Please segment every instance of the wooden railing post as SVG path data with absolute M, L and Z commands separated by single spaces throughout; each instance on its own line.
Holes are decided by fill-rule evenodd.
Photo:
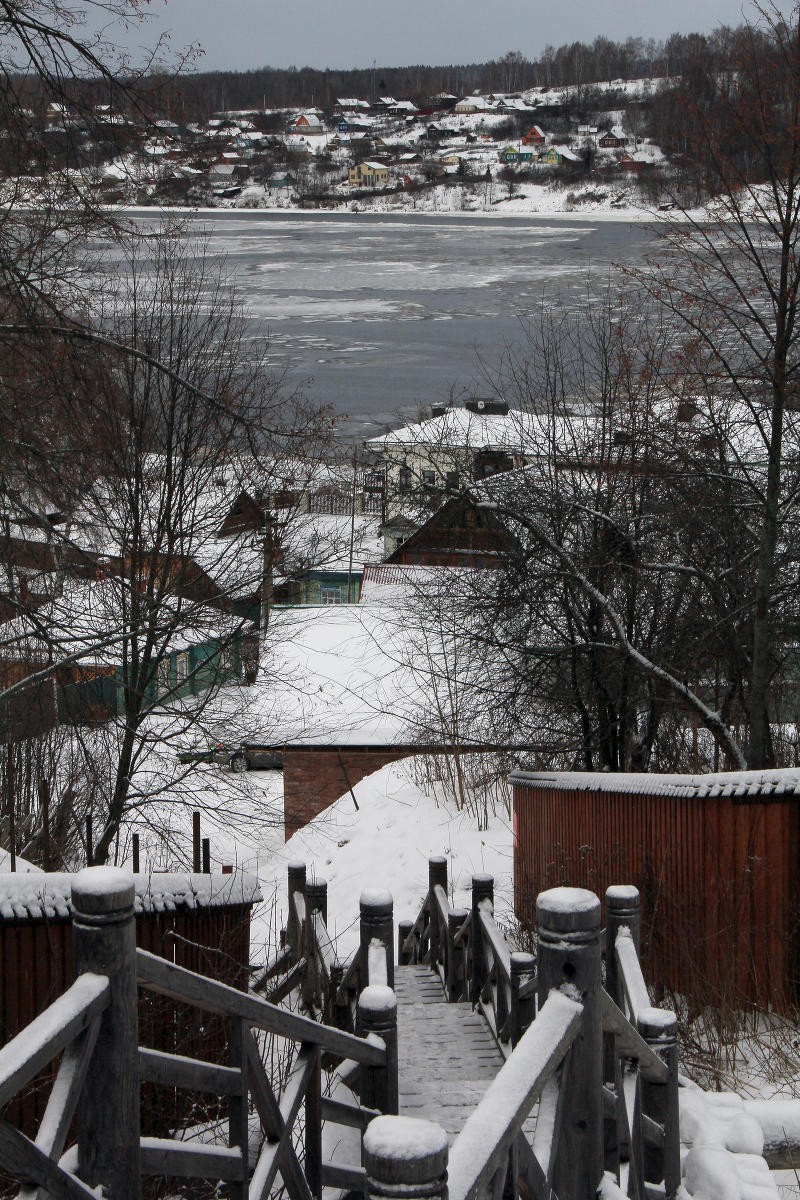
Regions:
M 328 885 L 326 881 L 317 879 L 313 881 L 307 881 L 305 887 L 305 894 L 307 905 L 307 911 L 309 915 L 316 911 L 321 913 L 323 921 L 327 927 L 328 912 L 327 907 L 327 891 Z
M 394 987 L 394 948 L 393 901 L 391 893 L 385 889 L 365 889 L 360 896 L 360 966 L 362 986 L 367 986 L 373 982 Z M 386 980 L 370 978 L 369 964 L 370 946 L 378 942 L 384 949 L 386 968 Z
M 488 874 L 477 874 L 472 876 L 472 889 L 471 978 L 470 999 L 473 1005 L 477 1005 L 486 981 L 485 961 L 479 915 L 479 906 L 482 901 L 487 899 L 494 903 L 494 877 Z
M 606 890 L 606 990 L 616 1005 L 624 1010 L 624 998 L 614 949 L 618 930 L 624 926 L 629 927 L 638 954 L 640 934 L 640 899 L 638 889 L 631 885 L 613 885 Z
M 434 898 L 434 889 L 437 885 L 442 887 L 446 895 L 448 886 L 448 871 L 446 858 L 437 856 L 429 858 L 429 886 L 428 890 L 430 963 L 432 970 L 443 961 L 438 911 Z
M 414 926 L 414 922 L 410 920 L 405 920 L 398 923 L 398 965 L 408 965 L 414 962 L 414 954 L 412 949 L 405 950 L 404 945 Z
M 456 1002 L 464 998 L 465 984 L 464 950 L 462 946 L 455 947 L 454 942 L 455 936 L 469 915 L 468 911 L 463 909 L 451 910 L 448 913 L 447 946 L 447 996 L 449 1002 Z
M 81 1179 L 93 1189 L 100 1184 L 109 1200 L 140 1200 L 138 1036 L 138 1022 L 133 877 L 119 868 L 91 867 L 78 872 L 72 882 L 74 977 L 88 972 L 109 977 L 111 1002 L 101 1017 L 100 1029 L 87 1080 L 78 1105 L 78 1169 Z
M 665 1183 L 666 1198 L 675 1197 L 681 1184 L 678 1077 L 677 1017 L 674 1012 L 661 1009 L 646 1009 L 637 1016 L 638 1031 L 652 1049 L 657 1052 L 668 1067 L 669 1079 L 664 1085 L 641 1078 L 641 1112 L 663 1126 L 665 1135 L 663 1149 L 646 1144 L 644 1148 L 644 1177 L 647 1182 Z
M 565 988 L 585 1006 L 580 1031 L 571 1048 L 568 1065 L 562 1073 L 561 1087 L 569 1090 L 563 1098 L 563 1117 L 552 1186 L 560 1200 L 584 1200 L 595 1195 L 603 1174 L 603 1074 L 601 997 L 602 977 L 600 942 L 600 901 L 591 891 L 578 888 L 556 888 L 539 894 L 536 904 L 538 931 L 538 998 L 540 1010 L 552 989 Z
M 229 1099 L 229 1144 L 231 1148 L 238 1147 L 242 1156 L 243 1164 L 243 1180 L 228 1183 L 228 1195 L 231 1200 L 247 1200 L 248 1159 L 249 1143 L 249 1122 L 248 1091 L 246 1087 L 237 1095 L 231 1095 Z M 229 1063 L 231 1067 L 239 1069 L 243 1080 L 247 1080 L 248 1067 L 247 1050 L 247 1039 L 249 1027 L 246 1021 L 233 1016 L 230 1020 L 230 1034 Z
M 367 1175 L 367 1196 L 375 1200 L 447 1200 L 448 1141 L 446 1132 L 435 1123 L 415 1118 L 394 1116 L 381 1116 L 373 1120 L 367 1128 L 363 1141 L 363 1162 Z
M 536 973 L 536 961 L 532 954 L 524 952 L 513 952 L 510 957 L 511 1017 L 511 1038 L 512 1048 L 516 1045 L 535 1017 L 535 994 L 520 999 L 520 990 L 525 985 L 531 983 Z
M 302 948 L 303 932 L 297 919 L 294 903 L 294 894 L 299 892 L 305 895 L 306 881 L 306 864 L 297 861 L 288 863 L 287 875 L 288 879 L 288 909 L 286 929 L 286 941 L 292 952 L 292 964 L 297 963 L 302 956 Z
M 305 1150 L 304 1171 L 310 1192 L 314 1200 L 322 1200 L 322 1157 L 323 1153 L 322 1136 L 322 1095 L 321 1050 L 317 1045 L 313 1050 L 313 1064 L 305 1093 Z
M 358 1033 L 364 1037 L 374 1033 L 382 1039 L 386 1047 L 386 1062 L 384 1066 L 360 1065 L 359 1092 L 362 1105 L 376 1109 L 385 1114 L 397 1114 L 399 1110 L 399 1082 L 397 1024 L 397 1003 L 395 995 L 390 987 L 378 985 L 369 985 L 359 995 L 357 1014 Z
M 305 881 L 305 902 L 306 906 L 303 945 L 307 961 L 306 973 L 301 989 L 301 997 L 307 1009 L 328 1007 L 326 999 L 323 995 L 323 987 L 322 974 L 317 956 L 313 921 L 315 912 L 319 912 L 327 926 L 327 882 L 323 880 Z

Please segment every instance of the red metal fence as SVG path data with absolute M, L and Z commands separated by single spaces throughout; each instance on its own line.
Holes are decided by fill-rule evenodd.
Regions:
M 798 803 L 800 772 L 751 772 L 728 776 L 588 775 L 581 773 L 513 774 L 515 833 L 515 913 L 524 924 L 533 925 L 537 892 L 558 885 L 583 886 L 602 895 L 610 884 L 633 883 L 641 890 L 643 909 L 643 958 L 646 974 L 660 986 L 692 997 L 696 1002 L 730 1006 L 771 1005 L 785 1010 L 800 1001 L 798 950 Z

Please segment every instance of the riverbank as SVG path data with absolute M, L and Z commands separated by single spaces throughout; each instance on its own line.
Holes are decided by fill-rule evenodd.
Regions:
M 454 185 L 417 191 L 386 192 L 351 200 L 345 194 L 340 205 L 303 203 L 287 191 L 270 191 L 259 185 L 246 186 L 236 197 L 220 197 L 214 204 L 198 206 L 120 206 L 120 210 L 138 213 L 169 213 L 218 214 L 222 212 L 340 216 L 418 216 L 479 217 L 501 220 L 510 218 L 541 217 L 567 222 L 600 221 L 651 223 L 664 217 L 664 212 L 634 201 L 641 197 L 635 183 L 627 187 L 590 184 L 569 190 L 524 182 L 512 195 L 497 194 L 505 188 L 487 183 L 478 185 Z

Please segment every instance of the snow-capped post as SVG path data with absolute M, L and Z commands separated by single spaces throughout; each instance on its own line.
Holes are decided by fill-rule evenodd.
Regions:
M 365 1132 L 363 1142 L 363 1163 L 367 1176 L 367 1195 L 374 1200 L 394 1200 L 401 1195 L 404 1200 L 447 1200 L 448 1141 L 446 1132 L 436 1123 L 415 1118 L 394 1116 L 381 1116 L 372 1121 Z
M 607 888 L 605 896 L 606 904 L 606 990 L 611 998 L 619 1007 L 624 1009 L 624 998 L 616 960 L 615 948 L 617 933 L 622 926 L 628 926 L 638 955 L 640 936 L 640 900 L 638 888 L 631 885 L 615 885 Z
M 521 990 L 531 983 L 536 973 L 536 963 L 533 955 L 526 952 L 513 952 L 510 956 L 511 1022 L 511 1039 L 512 1047 L 516 1045 L 535 1017 L 535 997 L 532 991 L 530 995 L 520 996 Z
M 298 962 L 302 953 L 302 928 L 298 919 L 295 904 L 295 893 L 300 892 L 304 897 L 306 885 L 306 863 L 294 861 L 288 864 L 287 872 L 288 908 L 286 931 L 286 941 L 292 952 L 292 960 L 293 964 Z
M 360 897 L 360 963 L 361 985 L 365 987 L 372 983 L 385 984 L 390 988 L 394 988 L 394 947 L 393 902 L 391 893 L 385 889 L 364 889 Z M 385 959 L 385 978 L 381 977 Z
M 601 1181 L 604 1167 L 603 1142 L 602 969 L 600 943 L 600 901 L 594 893 L 582 888 L 559 887 L 540 893 L 536 902 L 538 934 L 538 997 L 540 1010 L 552 989 L 564 989 L 583 1004 L 584 1009 L 580 1032 L 572 1045 L 569 1069 L 562 1077 L 561 1087 L 569 1087 L 569 1094 L 563 1097 L 563 1118 L 552 1187 L 558 1196 L 577 1198 L 594 1196 Z
M 71 885 L 73 957 L 75 978 L 87 972 L 107 976 L 110 983 L 110 1005 L 102 1014 L 98 1038 L 77 1112 L 78 1134 L 78 1174 L 92 1189 L 101 1185 L 109 1200 L 140 1200 L 139 1138 L 138 1022 L 133 878 L 129 872 L 114 867 L 90 867 L 76 873 Z
M 314 915 L 318 912 L 327 926 L 327 881 L 317 879 L 312 881 L 307 881 L 305 886 L 306 924 L 304 943 L 306 950 L 307 967 L 302 987 L 302 998 L 307 1007 L 321 1007 L 323 1000 L 324 989 L 322 985 L 320 967 L 317 957 L 317 942 L 314 929 Z
M 486 979 L 485 963 L 480 922 L 479 904 L 488 899 L 493 905 L 494 899 L 494 876 L 482 873 L 472 876 L 472 915 L 471 956 L 472 960 L 470 998 L 472 1005 L 478 1004 Z
M 447 952 L 447 994 L 449 1002 L 455 1002 L 463 998 L 465 981 L 464 945 L 455 946 L 455 937 L 469 915 L 468 910 L 464 909 L 450 909 L 448 913 Z
M 357 1012 L 358 1033 L 364 1037 L 374 1034 L 381 1038 L 386 1048 L 386 1063 L 381 1066 L 361 1064 L 359 1078 L 359 1092 L 362 1105 L 378 1109 L 381 1113 L 397 1114 L 399 1109 L 398 1053 L 397 1034 L 397 1003 L 395 994 L 389 986 L 375 984 L 366 987 L 359 996 Z
M 305 893 L 307 906 L 307 912 L 309 916 L 316 911 L 320 912 L 324 923 L 327 927 L 327 890 L 328 886 L 327 881 L 318 879 L 306 883 Z
M 201 873 L 201 819 L 200 812 L 196 810 L 193 813 L 193 819 L 192 865 L 193 874 Z
M 408 965 L 414 962 L 414 957 L 413 950 L 409 949 L 405 949 L 405 944 L 412 931 L 414 926 L 414 922 L 410 920 L 403 920 L 398 923 L 398 965 Z
M 664 1060 L 669 1072 L 667 1083 L 657 1083 L 641 1078 L 641 1104 L 643 1114 L 665 1127 L 663 1148 L 644 1144 L 644 1177 L 647 1182 L 659 1183 L 664 1180 L 667 1199 L 676 1196 L 681 1185 L 678 1076 L 677 1018 L 675 1013 L 668 1010 L 651 1008 L 644 1010 L 637 1015 L 637 1029 L 648 1045 Z
M 434 890 L 436 886 L 441 886 L 447 895 L 448 881 L 447 859 L 438 856 L 429 858 L 429 889 L 428 894 L 429 918 L 430 960 L 431 968 L 435 969 L 437 964 L 443 961 L 437 908 L 434 896 Z

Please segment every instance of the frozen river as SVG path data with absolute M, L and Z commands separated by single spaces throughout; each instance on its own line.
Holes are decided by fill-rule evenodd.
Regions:
M 253 316 L 268 327 L 272 359 L 315 399 L 349 415 L 347 432 L 362 435 L 447 397 L 451 388 L 487 390 L 481 382 L 479 359 L 492 367 L 506 343 L 522 341 L 525 315 L 536 311 L 544 296 L 578 304 L 585 296 L 589 271 L 593 287 L 602 287 L 612 263 L 639 263 L 653 240 L 647 226 L 620 221 L 581 219 L 350 215 L 218 211 L 189 218 L 206 232 L 212 253 L 225 256 Z M 143 223 L 160 218 L 138 215 Z

